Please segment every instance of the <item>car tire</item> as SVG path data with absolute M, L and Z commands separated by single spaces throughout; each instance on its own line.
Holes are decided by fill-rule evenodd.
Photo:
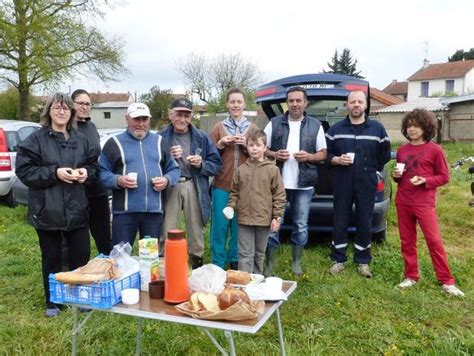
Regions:
M 372 241 L 376 242 L 377 243 L 382 243 L 386 241 L 386 229 L 383 230 L 379 232 L 375 233 L 372 234 Z
M 14 189 L 10 189 L 9 193 L 2 197 L 1 198 L 2 202 L 6 204 L 8 207 L 12 207 L 12 208 L 16 206 L 16 202 L 15 197 L 13 190 Z

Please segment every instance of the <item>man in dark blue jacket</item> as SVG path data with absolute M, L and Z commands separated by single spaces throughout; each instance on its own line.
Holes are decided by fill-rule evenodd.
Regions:
M 203 131 L 198 129 L 191 123 L 192 115 L 192 103 L 186 99 L 176 99 L 170 106 L 169 118 L 171 122 L 169 126 L 159 132 L 163 138 L 164 147 L 171 153 L 181 168 L 181 175 L 176 186 L 167 190 L 166 195 L 166 211 L 164 220 L 162 236 L 166 237 L 167 231 L 178 228 L 178 220 L 180 212 L 183 211 L 187 233 L 189 255 L 193 269 L 202 266 L 204 250 L 204 227 L 209 218 L 211 206 L 209 191 L 209 177 L 217 175 L 220 171 L 222 165 L 220 156 L 215 146 L 208 135 Z
M 167 149 L 164 148 L 161 136 L 150 132 L 150 112 L 148 107 L 141 103 L 133 103 L 128 108 L 126 118 L 128 129 L 124 132 L 109 139 L 104 146 L 99 160 L 101 168 L 100 173 L 100 179 L 105 188 L 113 190 L 113 198 L 112 209 L 113 213 L 112 232 L 112 241 L 114 245 L 122 241 L 133 244 L 138 229 L 141 238 L 147 235 L 158 238 L 160 235 L 164 209 L 162 201 L 162 191 L 175 185 L 179 178 L 179 167 Z
M 371 278 L 372 274 L 368 265 L 372 258 L 370 249 L 371 245 L 371 229 L 376 189 L 378 181 L 378 172 L 382 172 L 384 165 L 390 158 L 390 142 L 384 126 L 376 121 L 370 120 L 365 114 L 367 103 L 366 93 L 360 91 L 353 91 L 348 95 L 347 102 L 349 113 L 348 117 L 332 126 L 326 134 L 328 153 L 328 161 L 332 165 L 334 189 L 334 232 L 331 257 L 333 264 L 329 271 L 332 275 L 343 272 L 348 244 L 347 232 L 352 210 L 352 205 L 355 204 L 356 216 L 356 230 L 354 248 L 354 260 L 358 265 L 358 271 L 363 277 Z

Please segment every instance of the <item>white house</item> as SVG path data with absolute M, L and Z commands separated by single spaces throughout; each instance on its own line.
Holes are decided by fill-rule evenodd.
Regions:
M 108 102 L 96 104 L 93 107 L 91 111 L 91 121 L 95 124 L 97 128 L 125 128 L 126 126 L 125 116 L 127 111 L 127 107 L 132 103 L 128 101 L 121 101 L 119 102 Z
M 408 94 L 407 101 L 411 101 L 420 97 L 439 96 L 443 96 L 451 94 L 460 95 L 470 94 L 474 92 L 474 60 L 461 61 L 433 64 L 429 64 L 427 60 L 424 66 L 414 74 L 408 78 Z

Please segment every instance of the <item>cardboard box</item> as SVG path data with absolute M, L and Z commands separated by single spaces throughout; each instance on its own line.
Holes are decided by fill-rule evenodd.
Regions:
M 149 260 L 153 260 L 158 259 L 159 253 L 159 246 L 158 239 L 156 238 L 145 238 L 140 240 L 139 241 L 139 258 L 142 259 Z
M 159 259 L 151 260 L 140 259 L 140 280 L 141 290 L 148 291 L 148 284 L 152 281 L 159 280 Z

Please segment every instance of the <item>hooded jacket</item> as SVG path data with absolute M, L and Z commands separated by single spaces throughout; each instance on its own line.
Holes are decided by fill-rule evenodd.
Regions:
M 280 172 L 274 161 L 271 161 L 267 158 L 262 161 L 256 161 L 249 158 L 238 168 L 232 185 L 228 206 L 232 207 L 237 213 L 238 223 L 243 225 L 258 226 L 270 226 L 273 218 L 282 218 L 284 212 L 286 201 L 286 194 Z
M 85 185 L 96 179 L 98 168 L 98 153 L 85 137 L 73 129 L 69 132 L 70 136 L 66 141 L 63 134 L 54 131 L 49 127 L 44 127 L 32 134 L 18 146 L 16 164 L 16 176 L 29 188 L 28 201 L 29 208 L 28 213 L 28 222 L 37 229 L 44 230 L 61 230 L 68 231 L 88 226 L 88 202 L 85 190 Z M 65 183 L 57 177 L 56 170 L 63 167 L 69 167 L 73 169 L 82 168 L 87 168 L 88 177 L 85 184 L 75 183 Z

